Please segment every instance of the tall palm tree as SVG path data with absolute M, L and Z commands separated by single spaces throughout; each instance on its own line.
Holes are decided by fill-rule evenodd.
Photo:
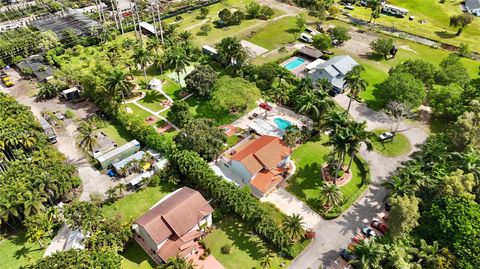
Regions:
M 160 39 L 157 37 L 156 36 L 148 38 L 146 46 L 147 49 L 152 52 L 158 53 L 159 48 L 163 47 L 162 46 L 162 43 Z
M 146 69 L 147 65 L 152 61 L 152 57 L 150 53 L 147 49 L 144 48 L 139 46 L 135 48 L 133 55 L 132 54 L 133 61 L 137 66 L 140 65 L 142 69 L 144 75 L 144 79 L 145 83 L 147 82 L 147 78 Z
M 303 217 L 299 214 L 293 214 L 290 216 L 286 216 L 282 224 L 282 227 L 285 233 L 289 236 L 291 240 L 296 241 L 302 238 L 304 234 L 304 230 L 303 227 L 304 221 Z
M 178 255 L 174 257 L 172 257 L 170 258 L 167 263 L 161 266 L 160 268 L 165 269 L 195 269 L 196 266 L 195 266 L 191 260 L 187 260 L 186 258 L 181 257 Z
M 97 136 L 93 127 L 91 123 L 87 122 L 82 122 L 79 129 L 80 137 L 80 145 L 83 149 L 92 153 L 94 152 L 95 148 L 99 145 L 98 143 Z
M 424 239 L 420 239 L 420 245 L 418 253 L 418 257 L 420 258 L 420 263 L 424 265 L 425 268 L 436 268 L 437 262 L 442 256 L 442 252 L 440 247 L 437 241 L 434 241 L 432 245 L 427 244 L 425 240 Z
M 346 111 L 348 115 L 348 113 L 351 106 L 352 100 L 358 96 L 360 92 L 364 91 L 368 85 L 368 82 L 361 78 L 361 73 L 366 69 L 362 66 L 360 65 L 356 65 L 358 66 L 354 66 L 345 76 L 345 79 L 344 86 L 347 86 L 350 90 L 350 94 L 349 103 Z
M 109 92 L 109 96 L 115 96 L 120 94 L 123 100 L 126 96 L 130 96 L 134 88 L 135 87 L 133 83 L 127 80 L 125 75 L 122 71 L 118 70 L 114 70 L 107 78 L 105 83 L 105 87 L 108 92 Z
M 336 184 L 332 183 L 328 183 L 324 182 L 320 189 L 320 200 L 323 206 L 330 208 L 338 205 L 342 202 L 343 198 L 343 194 L 340 189 Z
M 359 122 L 351 121 L 348 127 L 349 131 L 348 144 L 348 151 L 350 154 L 350 159 L 347 171 L 350 171 L 353 160 L 356 153 L 360 150 L 360 146 L 362 143 L 366 145 L 368 151 L 370 151 L 374 148 L 370 140 L 371 132 L 366 131 L 366 122 Z
M 323 127 L 329 131 L 332 132 L 336 132 L 339 128 L 343 128 L 348 125 L 348 120 L 349 120 L 346 114 L 337 110 L 333 110 L 328 114 L 326 118 L 323 122 Z
M 329 135 L 329 140 L 324 144 L 333 147 L 333 159 L 332 157 L 333 162 L 329 165 L 336 164 L 336 170 L 334 178 L 336 180 L 340 170 L 344 163 L 346 156 L 347 151 L 349 148 L 349 136 L 348 129 L 344 128 L 338 128 L 337 130 L 331 131 Z
M 357 268 L 366 269 L 379 269 L 383 268 L 381 263 L 383 258 L 385 257 L 385 251 L 383 245 L 377 244 L 375 240 L 363 240 L 358 244 L 354 247 L 354 252 L 356 259 L 352 262 Z
M 224 37 L 220 42 L 215 45 L 217 50 L 218 55 L 221 62 L 226 66 L 232 65 L 238 67 L 242 65 L 247 58 L 247 52 L 243 47 L 238 39 L 234 37 Z
M 187 66 L 190 64 L 190 59 L 189 57 L 183 48 L 177 45 L 177 46 L 172 47 L 168 50 L 166 51 L 165 58 L 165 65 L 172 69 L 176 72 L 178 82 L 181 86 L 180 73 L 185 71 Z

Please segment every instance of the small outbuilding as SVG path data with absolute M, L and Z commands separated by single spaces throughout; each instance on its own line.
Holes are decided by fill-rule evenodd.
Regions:
M 316 49 L 309 46 L 303 46 L 297 53 L 297 55 L 299 55 L 303 57 L 313 61 L 323 56 L 323 53 L 320 51 Z
M 135 153 L 140 150 L 140 143 L 136 140 L 132 140 L 132 141 L 105 153 L 97 157 L 96 158 L 97 161 L 101 166 L 104 169 L 108 168 L 112 163 L 117 162 Z
M 150 36 L 157 35 L 157 32 L 155 26 L 149 23 L 143 21 L 139 23 L 140 31 L 145 35 Z

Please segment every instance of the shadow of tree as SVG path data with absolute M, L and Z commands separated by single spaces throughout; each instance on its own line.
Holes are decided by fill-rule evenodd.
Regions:
M 233 241 L 233 246 L 236 248 L 246 252 L 249 256 L 256 260 L 262 259 L 270 250 L 265 245 L 254 233 L 250 231 L 245 227 L 240 222 L 230 218 L 231 217 L 227 217 L 218 223 L 217 222 L 217 226 L 221 228 L 227 235 L 229 239 Z
M 147 261 L 149 265 L 153 268 L 155 268 L 156 264 L 155 263 L 148 255 L 138 244 L 138 243 L 134 241 L 130 241 L 125 247 L 125 248 L 124 252 L 119 255 L 123 256 L 126 259 L 136 264 L 140 264 L 146 261 Z
M 438 37 L 447 39 L 454 38 L 456 37 L 455 33 L 453 33 L 445 31 L 435 31 L 435 33 Z

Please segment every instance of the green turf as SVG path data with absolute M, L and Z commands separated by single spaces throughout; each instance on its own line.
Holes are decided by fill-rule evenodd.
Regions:
M 184 98 L 180 96 L 181 90 L 181 86 L 177 83 L 166 76 L 163 76 L 164 83 L 162 88 L 165 93 L 173 100 L 178 100 L 182 98 Z
M 460 36 L 454 36 L 457 29 L 449 27 L 449 19 L 451 15 L 460 14 L 460 1 L 452 0 L 447 0 L 443 4 L 436 0 L 411 0 L 407 1 L 401 0 L 392 0 L 388 3 L 409 9 L 408 15 L 404 18 L 398 18 L 383 14 L 374 22 L 387 26 L 396 28 L 403 31 L 422 36 L 445 43 L 452 44 L 457 46 L 461 43 L 465 43 L 469 45 L 472 50 L 480 51 L 480 42 L 477 41 L 480 34 L 480 18 L 476 17 L 473 23 L 466 28 Z M 352 11 L 348 11 L 352 16 L 366 20 L 370 18 L 370 9 L 358 6 Z M 415 19 L 411 21 L 407 17 L 411 15 L 415 16 Z M 422 24 L 418 20 L 426 20 L 428 23 Z
M 270 23 L 261 29 L 256 32 L 250 37 L 246 40 L 267 49 L 271 49 L 278 48 L 285 45 L 296 41 L 299 35 L 298 28 L 296 25 L 296 21 L 295 17 L 289 16 Z
M 155 112 L 157 112 L 164 108 L 160 103 L 162 100 L 166 100 L 166 97 L 158 91 L 154 90 L 147 90 L 146 93 L 145 97 L 138 101 L 137 102 L 142 105 Z
M 151 113 L 145 110 L 133 103 L 129 103 L 127 104 L 123 104 L 122 106 L 125 112 L 125 107 L 127 107 L 131 109 L 133 113 L 129 114 L 135 116 L 143 120 L 150 116 L 154 116 Z
M 285 218 L 285 215 L 273 204 L 269 202 L 263 202 L 259 204 L 270 214 L 270 215 L 279 226 L 282 224 Z
M 123 221 L 128 222 L 132 221 L 148 211 L 150 207 L 160 200 L 164 196 L 180 187 L 168 184 L 164 184 L 157 187 L 147 187 L 136 192 L 123 198 L 118 200 L 112 204 L 104 205 L 102 209 L 103 213 L 105 217 L 111 217 L 117 214 L 121 216 Z
M 151 259 L 145 251 L 139 246 L 137 242 L 133 241 L 126 245 L 124 253 L 120 253 L 121 257 L 122 257 L 121 266 L 122 269 L 146 269 L 155 268 L 156 266 L 155 262 Z
M 372 136 L 371 140 L 373 144 L 374 150 L 380 153 L 385 156 L 390 157 L 395 157 L 407 155 L 411 148 L 411 145 L 408 139 L 404 134 L 400 133 L 396 134 L 393 140 L 389 140 L 382 142 L 378 140 L 378 135 L 391 130 L 385 129 L 377 129 L 373 131 L 376 135 Z
M 26 265 L 31 261 L 35 261 L 41 259 L 45 250 L 41 248 L 38 243 L 31 243 L 26 240 L 24 231 L 23 231 L 0 241 L 0 268 L 6 268 L 10 269 L 19 268 L 22 266 Z M 44 240 L 44 246 L 48 246 L 50 240 Z
M 124 127 L 119 124 L 113 124 L 109 123 L 104 127 L 99 130 L 103 132 L 107 135 L 107 136 L 113 140 L 119 146 L 120 146 L 132 140 L 133 138 L 130 134 Z
M 260 238 L 247 229 L 238 221 L 229 217 L 223 216 L 219 218 L 214 218 L 213 222 L 216 227 L 205 239 L 206 244 L 211 250 L 214 256 L 226 269 L 249 268 L 261 268 L 260 263 L 265 254 L 269 252 L 267 247 Z M 280 265 L 283 261 L 287 265 L 292 262 L 277 255 L 276 254 L 272 261 L 272 268 L 281 268 Z M 221 247 L 228 244 L 232 246 L 232 252 L 229 254 L 225 254 L 221 253 Z
M 321 167 L 326 163 L 330 148 L 322 144 L 328 141 L 328 136 L 323 136 L 320 138 L 314 138 L 313 140 L 301 145 L 292 153 L 292 157 L 297 167 L 297 172 L 288 182 L 288 190 L 305 202 L 312 208 L 320 212 L 321 212 L 322 208 L 318 199 L 320 191 L 320 186 L 322 185 L 323 181 L 321 173 Z M 357 192 L 362 186 L 364 175 L 356 162 L 353 162 L 351 170 L 352 174 L 352 179 L 346 184 L 340 187 L 345 201 L 351 204 L 354 200 L 348 198 L 357 196 Z M 348 164 L 350 158 L 346 158 L 346 163 Z
M 229 147 L 232 147 L 238 143 L 240 139 L 237 135 L 233 135 L 227 138 L 227 143 Z

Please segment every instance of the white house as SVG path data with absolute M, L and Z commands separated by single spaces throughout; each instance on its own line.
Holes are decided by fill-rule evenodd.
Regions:
M 474 15 L 479 16 L 480 16 L 480 0 L 465 0 L 465 7 L 466 11 Z
M 165 262 L 171 257 L 178 255 L 182 257 L 187 257 L 198 250 L 199 246 L 197 241 L 204 235 L 203 228 L 211 226 L 213 209 L 201 194 L 197 191 L 187 187 L 183 187 L 168 195 L 163 198 L 146 213 L 137 219 L 132 226 L 135 234 L 134 238 L 150 257 L 158 264 Z
M 239 185 L 249 185 L 254 195 L 259 198 L 263 197 L 270 192 L 280 183 L 286 178 L 290 171 L 290 155 L 292 150 L 278 137 L 274 136 L 265 135 L 261 136 L 254 136 L 247 138 L 225 153 L 221 157 L 217 164 L 224 174 L 231 175 L 236 180 Z
M 321 60 L 315 61 L 306 66 L 306 76 L 311 79 L 314 83 L 320 79 L 326 79 L 332 84 L 333 88 L 338 90 L 339 92 L 343 91 L 345 82 L 344 79 L 346 74 L 353 69 L 353 67 L 359 64 L 351 57 L 347 55 L 343 55 L 341 56 L 336 56 L 326 61 Z

